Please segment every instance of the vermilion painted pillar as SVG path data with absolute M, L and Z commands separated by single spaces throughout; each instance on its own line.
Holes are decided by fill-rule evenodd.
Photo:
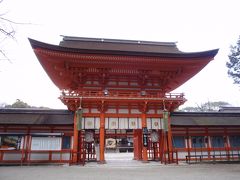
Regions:
M 134 153 L 134 160 L 141 160 L 142 158 L 142 134 L 141 129 L 135 129 L 133 133 L 134 137 L 133 137 Z
M 188 157 L 190 157 L 190 139 L 189 132 L 189 128 L 185 128 L 186 133 L 187 137 L 187 145 Z
M 231 150 L 230 146 L 231 148 L 230 143 L 228 137 L 228 130 L 225 126 L 224 131 L 224 138 L 225 146 L 226 154 L 229 154 L 230 152 L 230 148 Z M 229 161 L 230 156 L 227 156 L 227 157 Z
M 159 135 L 159 156 L 162 164 L 163 162 L 163 157 L 164 159 L 163 154 L 165 150 L 164 147 L 165 149 L 164 145 L 165 141 L 164 143 L 164 130 L 160 130 Z
M 142 146 L 142 158 L 143 162 L 148 162 L 148 160 L 147 147 L 146 148 L 143 144 Z M 147 113 L 143 112 L 141 117 L 142 121 L 142 130 L 145 128 L 147 128 L 147 123 L 146 114 Z
M 31 144 L 30 139 L 31 141 L 30 128 L 29 126 L 27 129 L 27 135 L 25 136 L 26 140 L 25 142 L 26 142 L 25 150 L 25 154 L 24 161 L 26 161 L 27 163 L 28 159 L 29 154 L 27 153 L 31 151 L 31 145 L 30 147 Z
M 74 130 L 73 139 L 74 137 L 73 142 L 73 152 L 72 159 L 72 163 L 77 163 L 78 157 L 78 136 L 79 134 L 77 126 L 77 115 L 75 111 L 74 116 Z
M 104 154 L 105 146 L 105 116 L 103 112 L 101 112 L 100 117 L 100 143 L 99 141 L 100 145 L 100 150 L 99 163 L 105 163 L 105 158 Z
M 208 127 L 205 128 L 205 133 L 206 137 L 205 138 L 207 139 L 204 139 L 204 143 L 207 143 L 208 159 L 209 161 L 211 154 L 211 146 L 209 136 Z
M 171 123 L 170 114 L 169 112 L 168 119 L 168 136 L 167 134 L 168 141 L 168 149 L 171 154 L 173 150 L 172 140 L 172 136 Z

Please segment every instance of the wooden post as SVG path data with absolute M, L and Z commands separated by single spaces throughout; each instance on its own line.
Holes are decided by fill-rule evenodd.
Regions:
M 190 152 L 190 139 L 189 132 L 189 128 L 184 128 L 186 129 L 187 141 L 187 145 L 188 157 L 190 158 L 191 153 Z
M 78 157 L 78 136 L 79 134 L 77 124 L 78 123 L 77 120 L 77 114 L 75 111 L 74 116 L 74 126 L 73 141 L 73 146 L 72 163 L 77 163 Z
M 168 134 L 167 132 L 168 136 L 167 134 L 168 142 L 168 150 L 170 154 L 170 158 L 171 156 L 172 158 L 171 153 L 173 153 L 172 137 L 171 123 L 170 112 L 168 115 Z
M 205 131 L 206 139 L 204 140 L 207 140 L 203 143 L 207 143 L 208 159 L 209 161 L 211 157 L 210 158 L 211 152 L 211 147 L 210 142 L 211 140 L 210 139 L 208 127 L 205 127 Z
M 164 147 L 165 149 L 164 144 L 164 130 L 160 130 L 159 135 L 159 157 L 162 164 L 163 162 L 163 160 L 164 156 L 163 155 L 165 150 Z
M 104 164 L 105 162 L 104 149 L 105 151 L 105 117 L 104 112 L 101 112 L 100 117 L 100 150 L 99 163 L 100 163 Z
M 137 129 L 133 130 L 134 134 L 133 132 L 134 136 L 133 140 L 134 148 L 134 160 L 141 160 L 142 158 L 142 131 L 140 129 Z
M 166 165 L 168 160 L 166 154 L 167 152 L 168 154 L 168 147 L 167 136 L 167 132 L 165 132 L 163 133 L 164 145 L 164 149 L 163 156 L 164 162 Z
M 25 152 L 24 160 L 22 161 L 27 162 L 28 162 L 28 155 L 30 150 L 31 152 L 31 146 L 30 148 L 31 141 L 30 143 L 31 137 L 30 132 L 30 128 L 28 125 L 27 129 L 27 133 L 24 139 L 26 139 L 24 146 Z
M 169 112 L 164 110 L 163 114 L 164 124 L 164 136 L 165 136 L 164 138 L 166 142 L 165 145 L 165 149 L 164 147 L 165 151 L 164 154 L 167 153 L 168 161 L 169 163 L 173 162 L 173 151 L 172 138 L 171 123 L 170 114 Z
M 230 148 L 231 150 L 230 146 L 231 148 L 230 144 L 228 136 L 229 138 L 228 133 L 228 131 L 226 127 L 224 127 L 224 139 L 225 147 L 227 148 L 225 148 L 227 156 L 227 160 L 230 160 Z
M 143 145 L 145 144 L 143 142 L 142 145 L 143 143 L 142 150 L 142 158 L 143 162 L 148 162 L 148 160 L 147 147 Z M 148 127 L 147 126 L 146 112 L 144 111 L 143 110 L 141 118 L 142 120 L 142 130 L 143 130 Z M 144 131 L 143 134 L 144 136 Z

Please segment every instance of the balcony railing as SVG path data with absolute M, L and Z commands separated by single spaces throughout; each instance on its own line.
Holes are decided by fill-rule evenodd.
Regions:
M 79 97 L 86 98 L 95 98 L 114 99 L 138 99 L 179 99 L 184 100 L 184 94 L 182 93 L 165 93 L 165 94 L 161 92 L 148 92 L 142 91 L 138 92 L 126 91 L 111 91 L 106 90 L 102 91 L 88 91 L 76 92 L 62 91 L 61 99 L 66 98 L 81 98 Z

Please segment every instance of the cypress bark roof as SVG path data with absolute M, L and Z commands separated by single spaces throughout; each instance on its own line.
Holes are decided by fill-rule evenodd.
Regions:
M 17 108 L 15 109 L 0 109 L 0 124 L 12 124 L 31 125 L 64 125 L 73 124 L 73 113 L 67 110 L 51 110 L 33 109 Z
M 102 84 L 102 79 L 108 80 L 104 77 L 116 77 L 114 81 L 119 77 L 123 81 L 129 81 L 129 77 L 131 77 L 131 81 L 137 82 L 137 86 L 131 86 L 132 89 L 147 89 L 152 88 L 157 89 L 163 92 L 170 92 L 184 83 L 200 71 L 212 60 L 213 60 L 219 49 L 199 52 L 182 52 L 178 50 L 175 42 L 157 42 L 143 41 L 121 40 L 88 38 L 70 37 L 64 36 L 59 45 L 53 45 L 30 39 L 29 40 L 32 47 L 39 61 L 50 78 L 57 87 L 61 90 L 69 90 L 79 91 L 83 86 L 88 91 L 98 91 Z M 100 77 L 95 80 L 99 84 L 87 84 L 93 76 Z M 103 84 L 107 89 L 116 88 L 115 86 L 108 83 Z M 146 84 L 142 85 L 139 76 L 144 76 Z M 99 76 L 102 70 L 106 71 L 103 78 Z M 151 85 L 152 81 L 156 81 L 155 85 Z
M 0 124 L 6 124 L 39 125 L 73 125 L 73 113 L 67 110 L 58 110 L 54 109 L 50 110 L 28 109 L 0 109 Z M 174 126 L 235 126 L 240 126 L 240 112 L 231 113 L 227 112 L 216 112 L 212 113 L 204 112 L 198 112 L 194 113 L 190 112 L 172 112 L 171 115 L 171 125 Z
M 183 52 L 178 49 L 175 42 L 161 42 L 143 41 L 125 40 L 109 39 L 87 38 L 63 36 L 63 40 L 57 45 L 59 46 L 45 43 L 29 38 L 30 43 L 33 49 L 38 48 L 45 48 L 51 50 L 59 51 L 64 52 L 83 53 L 100 54 L 125 55 L 141 56 L 164 57 L 180 58 L 213 57 L 217 54 L 219 49 L 215 49 L 206 51 L 196 52 Z
M 234 112 L 236 113 L 230 112 L 175 112 L 171 113 L 171 125 L 176 126 L 229 126 L 240 125 L 240 112 Z

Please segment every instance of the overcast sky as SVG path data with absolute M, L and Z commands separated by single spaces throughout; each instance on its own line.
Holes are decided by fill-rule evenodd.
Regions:
M 164 1 L 160 0 L 155 1 L 151 0 L 142 1 L 138 0 L 84 0 L 69 0 L 65 1 L 49 0 L 4 0 L 0 5 L 0 13 L 6 13 L 5 17 L 17 22 L 27 23 L 24 25 L 14 25 L 16 32 L 16 41 L 6 40 L 0 43 L 0 48 L 3 48 L 11 61 L 4 60 L 0 60 L 0 103 L 12 104 L 16 99 L 20 99 L 31 105 L 38 106 L 45 106 L 53 108 L 66 108 L 58 99 L 59 91 L 56 86 L 52 83 L 39 63 L 32 50 L 27 39 L 28 37 L 52 44 L 58 44 L 61 39 L 60 35 L 101 38 L 127 39 L 136 40 L 159 41 L 177 41 L 178 48 L 183 51 L 201 51 L 220 48 L 220 50 L 214 61 L 210 62 L 203 70 L 179 88 L 173 92 L 183 92 L 188 100 L 184 106 L 194 106 L 209 101 L 225 101 L 230 103 L 235 106 L 240 106 L 240 90 L 227 75 L 227 69 L 225 65 L 228 58 L 230 44 L 235 44 L 240 34 L 240 15 L 239 10 L 240 4 L 240 0 L 168 0 Z

